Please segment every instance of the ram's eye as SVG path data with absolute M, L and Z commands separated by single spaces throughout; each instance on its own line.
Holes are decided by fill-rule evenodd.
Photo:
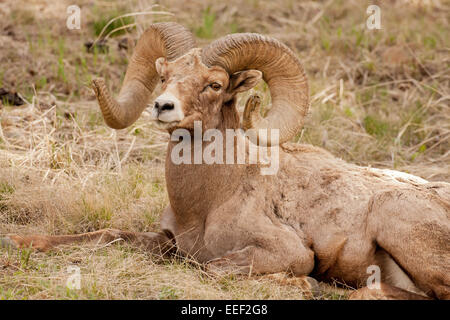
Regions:
M 214 83 L 210 84 L 210 86 L 213 90 L 217 91 L 221 89 L 221 85 L 218 83 Z
M 165 77 L 161 77 L 160 79 L 162 84 L 163 83 L 166 81 Z

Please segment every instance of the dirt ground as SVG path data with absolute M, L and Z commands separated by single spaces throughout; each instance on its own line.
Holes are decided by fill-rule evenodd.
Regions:
M 258 32 L 278 38 L 289 46 L 301 59 L 310 82 L 311 106 L 304 128 L 293 140 L 319 146 L 346 160 L 357 164 L 405 171 L 433 181 L 450 181 L 450 1 L 364 1 L 354 0 L 302 1 L 288 0 L 174 1 L 8 0 L 0 0 L 0 234 L 17 233 L 73 234 L 109 227 L 143 232 L 158 230 L 159 215 L 168 203 L 164 178 L 165 146 L 169 136 L 154 127 L 147 112 L 130 128 L 115 131 L 105 125 L 89 83 L 94 77 L 104 77 L 113 92 L 118 93 L 135 40 L 151 22 L 176 21 L 190 28 L 201 46 L 219 37 L 233 32 Z M 272 279 L 209 275 L 195 262 L 184 260 L 158 262 L 141 250 L 119 242 L 105 246 L 68 246 L 49 253 L 0 249 L 0 299 L 304 299 L 299 287 L 280 284 Z M 371 3 L 381 6 L 381 30 L 368 30 L 366 9 Z M 81 8 L 81 29 L 67 29 L 67 6 L 76 4 Z M 70 265 L 80 267 L 81 290 L 67 289 Z M 258 91 L 266 105 L 270 99 L 266 84 L 262 83 L 239 97 L 240 109 L 249 95 Z M 345 299 L 347 295 L 334 284 L 319 299 Z M 108 38 L 104 45 L 88 50 L 86 44 L 97 39 L 103 28 Z M 109 20 L 130 13 L 140 14 L 121 18 L 108 25 Z

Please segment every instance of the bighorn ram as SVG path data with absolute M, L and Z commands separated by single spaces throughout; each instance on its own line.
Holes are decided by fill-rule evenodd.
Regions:
M 201 121 L 204 129 L 239 129 L 241 125 L 236 106 L 236 93 L 251 89 L 262 77 L 269 86 L 273 105 L 265 118 L 261 117 L 258 97 L 251 97 L 246 105 L 242 127 L 246 129 L 279 129 L 279 142 L 257 135 L 253 142 L 274 147 L 279 144 L 279 171 L 274 175 L 260 175 L 260 164 L 173 164 L 170 155 L 178 141 L 169 141 L 165 173 L 170 205 L 161 216 L 161 233 L 135 233 L 110 229 L 79 235 L 55 236 L 26 236 L 10 235 L 2 239 L 3 244 L 46 250 L 58 244 L 97 239 L 108 241 L 119 237 L 146 246 L 148 250 L 169 251 L 173 248 L 206 264 L 211 269 L 257 274 L 268 274 L 288 271 L 296 277 L 312 276 L 324 280 L 336 279 L 356 287 L 364 286 L 369 276 L 367 270 L 370 265 L 380 266 L 382 283 L 378 289 L 363 288 L 352 293 L 352 298 L 389 298 L 400 299 L 427 298 L 450 299 L 450 183 L 435 183 L 401 172 L 362 167 L 347 163 L 314 146 L 287 143 L 301 127 L 309 105 L 307 78 L 297 57 L 287 46 L 272 38 L 257 34 L 232 34 L 219 39 L 202 49 L 196 48 L 193 36 L 183 27 L 174 23 L 159 23 L 152 26 L 140 37 L 128 67 L 122 88 L 116 100 L 112 97 L 102 79 L 94 80 L 93 86 L 106 123 L 114 129 L 126 128 L 135 122 L 146 107 L 157 83 L 161 80 L 163 93 L 155 101 L 152 112 L 158 122 L 171 133 L 180 127 L 192 132 L 195 121 Z M 251 142 L 244 136 L 236 135 L 236 144 L 249 146 Z M 212 142 L 202 141 L 205 147 Z

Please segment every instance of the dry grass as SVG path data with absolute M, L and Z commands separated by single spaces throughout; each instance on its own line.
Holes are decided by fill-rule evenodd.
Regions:
M 427 179 L 450 181 L 450 86 L 449 3 L 441 1 L 404 1 L 378 2 L 382 9 L 382 30 L 367 31 L 365 25 L 367 2 L 363 1 L 232 1 L 220 4 L 215 1 L 160 1 L 162 6 L 152 6 L 151 1 L 78 1 L 82 9 L 82 29 L 70 31 L 65 28 L 66 8 L 70 1 L 9 1 L 0 2 L 0 87 L 17 90 L 28 103 L 22 107 L 0 106 L 0 232 L 61 234 L 85 232 L 107 227 L 137 231 L 157 231 L 159 214 L 167 204 L 164 177 L 165 142 L 169 136 L 153 128 L 146 113 L 130 128 L 116 132 L 105 126 L 89 86 L 90 80 L 98 76 L 104 76 L 114 92 L 118 91 L 126 67 L 128 52 L 117 47 L 123 36 L 134 40 L 146 25 L 154 21 L 176 21 L 190 27 L 202 45 L 229 32 L 258 32 L 274 36 L 288 44 L 301 58 L 309 75 L 312 99 L 311 110 L 304 129 L 295 139 L 324 147 L 334 154 L 354 163 L 407 171 Z M 67 247 L 49 254 L 0 250 L 0 298 L 19 299 L 141 299 L 300 299 L 302 294 L 298 288 L 280 285 L 272 280 L 225 277 L 218 278 L 204 273 L 199 266 L 184 260 L 159 263 L 140 250 L 120 243 L 104 247 Z M 109 40 L 109 54 L 87 52 L 83 44 L 88 40 L 93 40 L 109 19 L 122 14 L 154 10 L 172 13 L 140 16 L 124 22 L 138 25 Z M 81 268 L 82 287 L 80 291 L 66 289 L 67 267 L 75 264 Z M 262 83 L 255 89 L 268 101 L 267 87 Z M 337 292 L 323 297 L 335 299 L 345 297 Z M 242 95 L 240 106 L 244 101 L 250 92 Z

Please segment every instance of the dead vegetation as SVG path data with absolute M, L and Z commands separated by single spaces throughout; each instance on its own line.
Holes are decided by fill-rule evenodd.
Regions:
M 168 136 L 154 128 L 146 113 L 130 128 L 118 131 L 110 130 L 104 123 L 89 84 L 93 77 L 103 76 L 114 93 L 118 91 L 127 65 L 127 58 L 138 35 L 149 23 L 159 21 L 177 21 L 193 31 L 201 45 L 230 32 L 257 32 L 274 36 L 287 44 L 298 54 L 306 69 L 311 87 L 311 108 L 304 128 L 295 140 L 323 147 L 350 162 L 405 171 L 430 180 L 450 181 L 450 84 L 449 4 L 444 1 L 374 1 L 382 9 L 382 30 L 368 30 L 365 25 L 367 1 L 266 1 L 258 0 L 218 2 L 164 0 L 155 5 L 150 1 L 80 1 L 82 25 L 80 30 L 68 30 L 65 25 L 66 9 L 71 1 L 23 0 L 0 2 L 0 88 L 16 94 L 27 103 L 16 107 L 6 100 L 0 101 L 0 232 L 61 234 L 85 232 L 107 227 L 137 231 L 157 231 L 159 215 L 167 203 L 164 178 L 165 143 Z M 131 299 L 206 299 L 300 299 L 302 294 L 297 287 L 281 285 L 270 279 L 212 277 L 190 261 L 180 260 L 157 263 L 144 252 L 121 243 L 105 247 L 68 247 L 49 254 L 0 250 L 0 299 Z M 65 287 L 70 264 L 80 266 L 82 276 L 82 290 L 70 290 Z M 84 43 L 96 40 L 105 27 L 107 51 L 87 48 Z M 267 86 L 263 83 L 241 97 L 240 107 L 255 90 L 268 102 Z M 135 12 L 148 13 L 119 19 L 110 27 L 106 25 L 112 18 Z M 346 297 L 337 291 L 322 298 L 338 299 Z M 116 34 L 110 32 L 124 25 L 131 24 Z

